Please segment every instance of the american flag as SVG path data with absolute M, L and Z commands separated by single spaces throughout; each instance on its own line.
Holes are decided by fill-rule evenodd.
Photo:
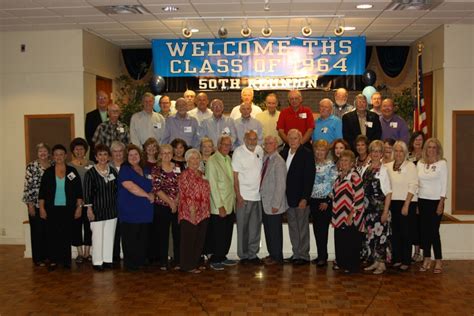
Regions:
M 416 102 L 414 112 L 414 122 L 413 131 L 422 131 L 426 135 L 428 132 L 426 113 L 426 110 L 424 101 L 423 82 L 422 59 L 422 51 L 420 46 L 419 48 L 417 58 L 417 78 L 416 82 L 417 86 L 416 97 Z

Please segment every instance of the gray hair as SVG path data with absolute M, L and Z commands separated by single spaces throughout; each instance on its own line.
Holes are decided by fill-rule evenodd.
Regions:
M 40 151 L 38 150 L 43 148 L 46 149 L 49 154 L 51 151 L 50 147 L 47 143 L 41 142 L 36 145 L 36 152 Z
M 187 150 L 185 154 L 185 158 L 186 162 L 188 162 L 192 155 L 196 155 L 200 161 L 202 157 L 200 152 L 196 149 L 194 148 L 190 148 L 192 149 Z
M 403 151 L 405 156 L 405 160 L 407 160 L 409 155 L 408 147 L 407 146 L 404 141 L 396 141 L 393 146 L 393 150 L 395 147 L 399 147 L 402 148 Z M 393 157 L 393 153 L 392 151 L 392 155 Z
M 113 151 L 118 149 L 122 149 L 120 150 L 124 151 L 126 147 L 125 144 L 119 141 L 113 141 L 110 147 L 110 150 Z
M 231 143 L 232 146 L 232 138 L 228 135 L 223 135 L 219 137 L 217 142 L 217 146 L 219 147 L 224 139 L 229 139 Z

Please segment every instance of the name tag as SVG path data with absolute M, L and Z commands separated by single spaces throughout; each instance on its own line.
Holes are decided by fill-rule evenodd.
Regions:
M 122 127 L 118 127 L 117 129 L 119 133 L 124 133 L 125 129 Z
M 395 128 L 399 127 L 398 126 L 398 122 L 390 122 L 390 127 Z
M 187 133 L 192 133 L 192 126 L 185 126 L 184 128 L 184 132 Z
M 162 124 L 160 123 L 155 123 L 154 122 L 153 127 L 159 129 L 162 127 Z
M 114 175 L 115 174 L 109 174 L 108 179 L 110 181 L 112 181 L 116 179 Z
M 72 180 L 76 178 L 76 175 L 72 172 L 70 172 L 67 176 L 68 179 L 72 181 Z
M 300 113 L 299 116 L 300 118 L 305 119 L 307 118 L 307 114 L 305 113 Z
M 372 128 L 373 126 L 373 122 L 368 122 L 368 120 L 365 124 L 368 128 Z
M 180 167 L 176 166 L 173 170 L 174 173 L 179 173 L 177 174 L 181 173 L 181 171 Z
M 152 180 L 152 175 L 151 174 L 147 174 L 145 177 L 150 180 Z
M 225 127 L 222 132 L 222 135 L 230 135 L 230 129 L 227 127 Z
M 89 170 L 94 166 L 92 165 L 87 165 L 89 166 L 85 166 L 85 170 Z
M 328 132 L 328 128 L 327 127 L 323 127 L 321 130 L 322 133 L 327 133 Z
M 319 166 L 316 167 L 316 172 L 321 172 L 322 170 L 323 169 Z

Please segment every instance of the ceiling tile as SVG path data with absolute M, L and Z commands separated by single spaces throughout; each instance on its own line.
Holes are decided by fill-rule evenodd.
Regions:
M 93 16 L 88 16 L 72 17 L 68 17 L 68 19 L 69 19 L 76 22 L 77 23 L 87 23 L 106 22 L 114 22 L 111 18 L 105 15 L 99 16 L 100 15 L 95 15 Z
M 78 23 L 81 25 L 88 28 L 100 30 L 105 29 L 110 29 L 108 30 L 115 29 L 126 29 L 126 27 L 121 24 L 117 22 L 104 22 L 100 23 L 96 22 L 91 22 L 93 23 Z
M 105 36 L 122 35 L 132 35 L 135 34 L 131 31 L 127 29 L 114 30 L 112 29 L 106 30 L 108 29 L 95 29 L 96 32 L 100 34 Z
M 47 7 L 71 7 L 86 6 L 88 5 L 86 1 L 84 0 L 32 0 L 36 3 L 42 6 Z
M 408 18 L 404 19 L 400 18 L 377 18 L 373 23 L 372 25 L 386 25 L 405 26 L 410 24 L 416 20 L 415 18 Z
M 425 18 L 460 18 L 468 16 L 474 12 L 474 11 L 465 10 L 463 11 L 456 11 L 452 10 L 454 11 L 432 11 L 423 16 Z
M 126 22 L 126 21 L 130 22 L 135 21 L 153 21 L 157 19 L 152 15 L 150 14 L 139 15 L 137 14 L 129 14 L 131 15 L 123 14 L 113 14 L 115 15 L 110 15 L 108 16 L 114 20 L 121 22 Z
M 206 12 L 219 12 L 225 16 L 227 11 L 228 12 L 240 12 L 240 14 L 243 14 L 242 7 L 240 4 L 236 3 L 225 3 L 222 2 L 218 4 L 194 4 L 194 9 L 204 17 Z
M 52 8 L 51 10 L 60 15 L 65 16 L 85 16 L 100 15 L 104 15 L 104 13 L 93 7 L 70 7 L 66 8 Z
M 26 24 L 26 22 L 19 18 L 12 17 L 14 18 L 4 18 L 0 19 L 0 25 L 17 25 Z
M 456 11 L 469 10 L 474 10 L 474 1 L 468 1 L 470 0 L 462 1 L 455 1 L 451 2 L 445 0 L 445 1 L 435 8 L 434 11 L 448 11 L 452 10 Z
M 366 10 L 351 11 L 347 10 L 341 10 L 337 11 L 338 16 L 339 15 L 344 15 L 344 18 L 374 18 L 378 16 L 382 11 Z
M 456 22 L 460 20 L 462 18 L 423 18 L 425 17 L 418 19 L 417 22 L 424 24 L 434 24 L 440 26 L 438 25 L 447 24 L 451 24 Z
M 176 4 L 176 6 L 180 9 L 176 12 L 172 12 L 166 13 L 162 8 L 166 5 L 162 4 L 146 4 L 145 7 L 147 9 L 151 12 L 156 13 L 161 13 L 167 15 L 171 17 L 179 16 L 180 14 L 187 13 L 196 13 L 196 11 L 193 7 L 193 6 L 188 3 L 186 4 L 182 3 L 184 4 Z
M 36 3 L 31 0 L 1 0 L 0 3 L 0 9 L 17 9 L 36 8 L 41 8 L 42 6 Z
M 140 4 L 138 0 L 87 0 L 88 3 L 93 6 L 98 6 L 117 5 L 136 5 Z
M 420 17 L 427 14 L 429 12 L 422 10 L 404 10 L 402 11 L 383 11 L 380 16 L 380 17 L 385 18 L 403 18 L 416 17 Z
M 44 24 L 65 24 L 76 23 L 70 19 L 61 17 L 26 17 L 22 19 L 28 23 L 29 23 L 41 25 Z
M 17 9 L 5 10 L 9 13 L 15 16 L 20 17 L 47 17 L 56 16 L 58 15 L 51 11 L 46 9 L 39 8 L 37 9 Z

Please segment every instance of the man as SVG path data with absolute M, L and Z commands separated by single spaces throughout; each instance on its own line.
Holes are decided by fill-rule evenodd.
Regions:
M 312 138 L 313 142 L 322 139 L 326 140 L 330 145 L 335 139 L 342 138 L 342 123 L 341 119 L 331 113 L 333 113 L 333 103 L 329 98 L 325 98 L 320 101 L 319 106 L 320 115 L 317 119 L 315 123 L 315 128 L 313 132 Z
M 107 120 L 107 107 L 109 103 L 109 98 L 106 92 L 102 91 L 97 91 L 97 98 L 96 100 L 97 108 L 91 112 L 87 113 L 85 123 L 85 133 L 86 139 L 89 145 L 90 150 L 89 153 L 89 159 L 95 161 L 95 155 L 94 151 L 95 145 L 92 139 L 96 130 L 99 125 Z
M 264 149 L 265 153 L 261 176 L 260 187 L 260 193 L 262 202 L 263 214 L 263 221 L 266 243 L 269 256 L 263 260 L 266 265 L 279 264 L 283 263 L 283 255 L 282 251 L 283 243 L 282 220 L 282 214 L 288 209 L 288 205 L 286 197 L 286 181 L 287 171 L 285 162 L 281 156 L 277 153 L 278 144 L 277 137 L 270 135 L 265 137 L 264 142 Z
M 228 254 L 232 239 L 235 216 L 234 210 L 235 202 L 234 180 L 231 159 L 229 155 L 233 142 L 230 136 L 224 135 L 218 138 L 217 146 L 217 150 L 208 160 L 206 167 L 206 177 L 209 182 L 211 190 L 211 212 L 209 227 L 212 255 L 209 260 L 211 268 L 215 270 L 224 270 L 225 266 L 235 265 L 237 261 L 226 259 Z
M 200 127 L 204 120 L 211 117 L 213 113 L 210 109 L 208 109 L 209 102 L 207 94 L 203 92 L 202 92 L 197 95 L 196 100 L 197 107 L 189 111 L 188 112 L 189 115 L 196 118 Z
M 165 119 L 172 115 L 174 115 L 176 112 L 171 109 L 171 101 L 169 96 L 168 95 L 164 95 L 160 98 L 159 102 L 160 108 L 160 112 L 159 112 Z
M 371 99 L 372 108 L 371 111 L 379 115 L 380 116 L 382 115 L 381 108 L 382 101 L 382 97 L 380 92 L 376 92 L 372 94 Z
M 243 103 L 240 106 L 241 117 L 235 120 L 236 140 L 234 148 L 236 148 L 244 143 L 244 137 L 247 131 L 252 130 L 256 132 L 258 136 L 258 144 L 263 144 L 263 136 L 262 127 L 261 123 L 251 116 L 252 108 L 250 104 Z
M 250 130 L 245 133 L 244 144 L 238 147 L 234 152 L 232 159 L 232 165 L 234 173 L 234 187 L 236 198 L 236 218 L 238 239 L 237 252 L 242 264 L 251 263 L 260 264 L 260 260 L 257 256 L 259 249 L 261 230 L 262 215 L 259 188 L 260 184 L 263 154 L 262 148 L 257 143 L 258 139 L 257 132 Z
M 200 132 L 199 133 L 200 137 L 207 137 L 211 139 L 216 147 L 218 140 L 221 136 L 229 136 L 232 140 L 232 144 L 234 144 L 236 137 L 237 133 L 235 127 L 234 120 L 228 117 L 223 116 L 224 106 L 223 101 L 219 99 L 214 99 L 211 103 L 211 109 L 213 113 L 212 117 L 204 120 L 201 124 Z
M 195 108 L 196 94 L 193 90 L 187 90 L 183 93 L 183 97 L 186 101 L 187 110 L 190 111 L 194 109 Z
M 288 132 L 292 129 L 296 129 L 300 131 L 302 135 L 302 142 L 310 148 L 311 148 L 310 139 L 315 126 L 314 125 L 314 120 L 312 112 L 310 108 L 302 105 L 303 99 L 299 90 L 291 90 L 288 95 L 289 106 L 281 111 L 277 124 L 278 132 L 282 140 L 286 143 L 285 147 L 288 147 Z
M 171 143 L 174 139 L 179 138 L 183 139 L 187 144 L 189 146 L 195 148 L 199 147 L 198 126 L 199 128 L 196 118 L 192 117 L 187 113 L 186 102 L 185 98 L 180 98 L 176 100 L 176 108 L 177 112 L 176 115 L 167 118 L 165 132 L 163 137 L 162 144 L 167 144 Z
M 367 110 L 367 98 L 362 94 L 356 95 L 356 110 L 344 114 L 342 118 L 343 137 L 350 145 L 353 151 L 356 152 L 355 144 L 354 141 L 358 135 L 363 135 L 367 136 L 370 142 L 377 139 L 381 139 L 381 124 L 378 115 Z
M 252 109 L 252 110 L 251 114 L 253 118 L 255 118 L 257 114 L 262 112 L 261 108 L 253 103 L 254 93 L 253 89 L 249 87 L 245 87 L 247 88 L 243 88 L 241 92 L 241 96 L 242 104 L 250 105 Z M 230 116 L 230 118 L 236 120 L 241 117 L 240 109 L 240 105 L 236 105 L 232 110 Z
M 351 105 L 347 104 L 348 97 L 348 93 L 346 89 L 342 88 L 338 88 L 340 89 L 337 89 L 334 96 L 336 105 L 334 108 L 333 113 L 336 116 L 340 118 L 346 113 L 351 111 L 355 108 Z
M 130 137 L 129 130 L 127 125 L 119 121 L 120 111 L 119 105 L 114 104 L 108 105 L 108 114 L 109 120 L 100 124 L 97 128 L 94 135 L 92 139 L 95 145 L 100 144 L 105 144 L 110 148 L 113 141 L 119 141 L 126 145 L 129 144 Z
M 302 145 L 302 135 L 300 131 L 296 129 L 291 129 L 288 133 L 288 138 L 289 148 L 285 148 L 282 152 L 282 157 L 286 162 L 286 166 L 288 171 L 286 181 L 286 195 L 289 207 L 287 211 L 288 227 L 293 254 L 289 261 L 297 265 L 301 265 L 309 263 L 310 258 L 309 253 L 310 246 L 309 223 L 309 203 L 315 176 L 315 166 L 314 157 L 312 151 L 306 147 Z
M 380 121 L 382 130 L 382 134 L 381 139 L 384 140 L 388 138 L 392 138 L 396 140 L 400 140 L 405 142 L 405 145 L 409 143 L 410 136 L 409 131 L 407 124 L 404 119 L 394 113 L 394 100 L 387 98 L 382 102 L 381 109 L 382 114 L 380 117 Z
M 164 135 L 165 127 L 165 121 L 164 117 L 160 114 L 153 111 L 153 107 L 155 98 L 153 94 L 149 93 L 145 93 L 142 99 L 143 110 L 134 114 L 131 118 L 130 127 L 130 134 L 131 142 L 137 146 L 142 147 L 146 140 L 151 137 L 155 138 L 160 144 Z
M 266 96 L 265 100 L 266 110 L 256 115 L 256 120 L 260 122 L 262 126 L 263 132 L 263 137 L 266 138 L 266 136 L 273 136 L 277 138 L 278 145 L 282 144 L 282 140 L 278 134 L 278 131 L 276 127 L 280 113 L 281 112 L 277 110 L 278 102 L 277 94 L 271 93 Z

